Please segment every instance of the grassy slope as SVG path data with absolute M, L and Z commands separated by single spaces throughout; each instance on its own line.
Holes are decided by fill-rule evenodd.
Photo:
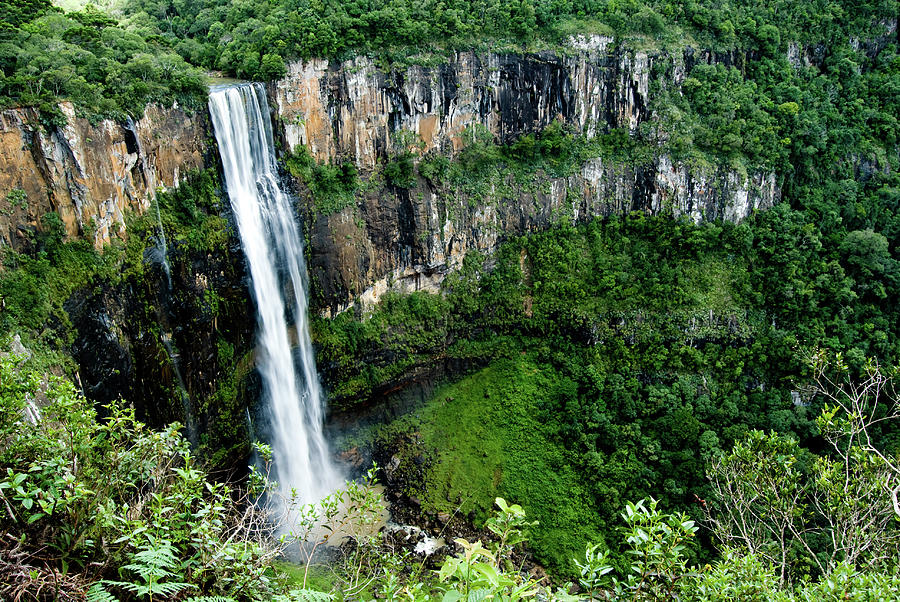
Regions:
M 519 358 L 498 360 L 485 369 L 439 389 L 431 402 L 414 417 L 408 417 L 388 428 L 390 432 L 417 430 L 426 448 L 438 450 L 437 460 L 420 494 L 426 509 L 436 512 L 475 511 L 477 523 L 487 517 L 496 496 L 520 501 L 531 519 L 540 521 L 531 538 L 539 560 L 557 566 L 580 552 L 587 541 L 601 541 L 601 517 L 593 510 L 593 504 L 552 428 L 538 420 L 543 401 L 558 394 L 563 377 L 523 354 Z

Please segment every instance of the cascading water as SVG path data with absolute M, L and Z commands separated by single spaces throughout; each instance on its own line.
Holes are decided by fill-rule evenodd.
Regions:
M 159 206 L 159 200 L 155 198 L 154 203 L 155 211 L 159 230 L 158 241 L 159 251 L 161 255 L 161 260 L 165 276 L 166 276 L 168 290 L 171 291 L 172 287 L 171 270 L 167 255 L 168 252 L 164 229 Z
M 160 292 L 163 296 L 163 303 L 157 306 L 157 321 L 162 330 L 161 341 L 166 351 L 174 376 L 178 394 L 181 400 L 187 438 L 191 445 L 196 448 L 198 444 L 197 428 L 194 420 L 190 398 L 180 367 L 179 357 L 172 344 L 172 335 L 165 309 L 170 302 L 173 285 L 170 265 L 168 261 L 168 252 L 166 238 L 159 205 L 159 198 L 153 201 L 158 227 L 157 246 L 148 250 L 150 259 L 161 264 L 166 280 L 166 289 Z M 138 144 L 139 154 L 142 154 Z
M 259 84 L 244 84 L 215 88 L 210 93 L 209 106 L 223 167 L 226 187 L 250 271 L 253 294 L 257 309 L 258 337 L 258 366 L 263 382 L 263 393 L 269 414 L 275 474 L 282 495 L 290 497 L 294 491 L 300 503 L 312 503 L 329 494 L 341 484 L 340 474 L 332 462 L 323 433 L 323 399 L 308 328 L 306 271 L 301 240 L 290 197 L 280 187 L 275 160 L 270 118 L 264 88 Z M 296 347 L 292 349 L 289 326 L 295 325 Z
M 183 377 L 180 368 L 180 359 L 172 344 L 172 337 L 170 332 L 164 330 L 160 337 L 170 362 L 175 378 L 175 384 L 182 403 L 182 408 L 184 413 L 186 434 L 188 440 L 195 449 L 199 440 L 197 434 L 197 430 L 192 411 L 190 397 Z M 165 328 L 166 322 L 160 315 L 159 322 L 162 327 Z

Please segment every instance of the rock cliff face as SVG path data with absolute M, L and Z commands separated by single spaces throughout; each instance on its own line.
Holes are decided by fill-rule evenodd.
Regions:
M 503 143 L 558 121 L 590 137 L 615 129 L 625 129 L 635 136 L 658 126 L 651 108 L 653 90 L 660 86 L 679 86 L 692 63 L 718 61 L 735 64 L 743 58 L 686 50 L 681 57 L 622 51 L 607 37 L 574 38 L 568 55 L 545 53 L 526 55 L 458 53 L 446 62 L 433 67 L 413 66 L 384 70 L 365 57 L 336 64 L 318 60 L 290 65 L 287 76 L 273 87 L 283 139 L 290 151 L 302 145 L 320 162 L 354 162 L 364 179 L 376 173 L 397 145 L 397 131 L 413 132 L 421 141 L 420 153 L 454 154 L 463 147 L 465 130 L 480 125 Z M 641 164 L 599 159 L 588 160 L 577 172 L 566 177 L 544 177 L 538 186 L 509 181 L 480 198 L 466 197 L 421 177 L 408 189 L 366 186 L 367 192 L 357 194 L 356 204 L 330 216 L 307 210 L 311 257 L 310 266 L 321 287 L 319 301 L 325 313 L 344 310 L 354 299 L 370 305 L 385 291 L 436 288 L 445 273 L 459 265 L 468 250 L 492 251 L 503 238 L 546 227 L 555 222 L 640 210 L 710 219 L 740 220 L 755 209 L 772 206 L 780 196 L 773 173 L 738 174 L 711 167 L 688 167 L 659 152 L 655 158 Z
M 88 397 L 101 405 L 125 397 L 141 419 L 158 426 L 177 420 L 186 424 L 189 437 L 222 452 L 217 461 L 243 466 L 248 452 L 245 411 L 253 401 L 252 354 L 255 327 L 240 243 L 233 237 L 214 252 L 195 251 L 175 240 L 170 243 L 165 271 L 160 246 L 153 241 L 146 247 L 141 275 L 115 282 L 99 279 L 73 293 L 64 305 L 73 339 L 66 349 L 79 365 L 79 381 Z M 158 187 L 179 185 L 191 171 L 215 165 L 215 155 L 210 151 L 208 118 L 204 112 L 189 114 L 177 108 L 149 107 L 138 121 L 91 123 L 76 116 L 71 105 L 61 104 L 67 125 L 45 127 L 34 109 L 13 109 L 0 112 L 0 243 L 29 253 L 28 235 L 46 212 L 58 211 L 70 237 L 91 235 L 98 248 L 124 232 L 126 211 L 143 212 L 149 207 Z M 223 217 L 231 219 L 227 206 Z
M 464 146 L 464 131 L 479 125 L 503 143 L 558 121 L 590 137 L 617 128 L 639 137 L 659 127 L 651 108 L 654 89 L 679 85 L 692 64 L 714 61 L 738 63 L 742 58 L 687 50 L 677 57 L 622 50 L 608 37 L 573 38 L 568 54 L 544 53 L 524 55 L 462 52 L 437 65 L 382 69 L 366 57 L 335 64 L 322 60 L 291 64 L 287 76 L 272 86 L 277 121 L 284 145 L 291 151 L 303 144 L 318 161 L 354 161 L 364 180 L 375 181 L 381 165 L 397 147 L 397 132 L 413 132 L 422 142 L 417 152 L 452 156 Z M 694 219 L 741 219 L 754 209 L 771 206 L 780 196 L 772 173 L 738 174 L 711 167 L 686 166 L 659 154 L 641 164 L 594 158 L 566 177 L 541 176 L 527 185 L 510 180 L 477 199 L 420 177 L 412 188 L 366 185 L 352 206 L 327 216 L 305 204 L 311 271 L 319 284 L 316 303 L 323 312 L 339 311 L 355 300 L 372 303 L 386 290 L 432 288 L 473 249 L 490 252 L 502 239 L 564 221 L 635 210 L 689 215 Z M 75 115 L 72 105 L 62 104 L 67 126 L 43 128 L 35 111 L 26 109 L 0 111 L 0 240 L 16 248 L 45 212 L 58 211 L 70 235 L 90 234 L 98 246 L 122 232 L 125 210 L 145 211 L 157 186 L 175 186 L 187 171 L 211 164 L 208 120 L 205 114 L 150 106 L 138 122 L 91 124 Z
M 139 212 L 146 209 L 158 186 L 174 186 L 189 170 L 203 167 L 207 146 L 207 118 L 201 113 L 190 115 L 177 108 L 166 109 L 150 105 L 141 120 L 122 123 L 105 120 L 95 125 L 75 115 L 73 106 L 64 102 L 60 107 L 69 122 L 64 126 L 42 127 L 37 111 L 30 109 L 11 109 L 0 112 L 0 236 L 5 243 L 18 248 L 23 231 L 36 224 L 42 215 L 51 211 L 59 212 L 69 235 L 90 233 L 99 247 L 124 228 L 124 213 L 129 208 Z
M 320 60 L 291 64 L 287 76 L 275 85 L 276 102 L 290 148 L 304 143 L 317 159 L 353 159 L 359 167 L 373 169 L 391 144 L 391 135 L 400 129 L 416 132 L 424 142 L 425 150 L 454 151 L 463 145 L 462 131 L 476 123 L 483 125 L 503 143 L 527 132 L 539 130 L 556 119 L 573 124 L 590 135 L 610 127 L 624 127 L 634 131 L 650 117 L 647 106 L 651 60 L 646 53 L 620 53 L 606 48 L 613 46 L 610 38 L 597 37 L 576 41 L 572 57 L 549 53 L 517 55 L 458 53 L 447 62 L 434 67 L 413 66 L 385 72 L 367 58 L 359 58 L 336 65 Z
M 148 263 L 142 277 L 117 284 L 101 281 L 88 288 L 75 291 L 64 307 L 77 333 L 69 351 L 79 365 L 79 380 L 87 396 L 102 406 L 122 397 L 130 402 L 141 419 L 157 427 L 177 420 L 186 426 L 188 435 L 197 444 L 196 434 L 202 433 L 215 450 L 231 449 L 229 461 L 243 462 L 247 451 L 244 408 L 254 406 L 255 394 L 245 393 L 251 368 L 255 324 L 239 242 L 233 239 L 216 253 L 200 253 L 175 249 L 170 258 L 171 272 L 167 277 L 156 257 L 145 256 Z M 210 293 L 215 293 L 216 304 L 209 303 Z

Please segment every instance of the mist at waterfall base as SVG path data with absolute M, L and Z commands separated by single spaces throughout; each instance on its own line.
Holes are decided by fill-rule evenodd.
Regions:
M 213 87 L 209 97 L 209 108 L 221 158 L 226 188 L 250 273 L 252 293 L 257 311 L 257 366 L 262 382 L 262 400 L 266 421 L 262 428 L 273 451 L 272 478 L 278 482 L 278 497 L 308 504 L 317 502 L 342 485 L 343 478 L 333 462 L 323 433 L 324 399 L 315 363 L 308 325 L 307 275 L 299 229 L 290 197 L 281 187 L 276 166 L 269 110 L 264 88 L 259 83 Z

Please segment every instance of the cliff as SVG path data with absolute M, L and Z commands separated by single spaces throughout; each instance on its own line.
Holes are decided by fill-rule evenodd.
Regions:
M 689 215 L 694 219 L 741 219 L 757 208 L 769 207 L 780 197 L 773 173 L 740 174 L 713 166 L 679 164 L 661 151 L 639 162 L 600 156 L 592 158 L 564 176 L 538 172 L 529 182 L 507 177 L 491 183 L 486 194 L 474 195 L 419 176 L 410 187 L 399 188 L 379 181 L 379 171 L 397 149 L 398 131 L 415 133 L 418 156 L 455 156 L 465 145 L 464 132 L 477 125 L 505 144 L 557 121 L 590 138 L 617 128 L 654 146 L 666 138 L 652 109 L 655 90 L 679 86 L 694 63 L 718 61 L 738 64 L 742 57 L 687 50 L 679 56 L 621 49 L 608 37 L 573 38 L 568 53 L 511 54 L 460 52 L 436 64 L 383 68 L 364 56 L 337 64 L 319 60 L 290 64 L 287 76 L 271 87 L 277 127 L 287 151 L 303 146 L 320 162 L 353 162 L 366 182 L 349 205 L 331 215 L 317 210 L 307 195 L 305 209 L 311 271 L 318 286 L 314 303 L 326 313 L 344 309 L 356 299 L 370 305 L 386 290 L 432 288 L 473 249 L 491 252 L 502 238 L 546 227 L 553 223 L 635 210 Z M 58 211 L 70 235 L 90 234 L 98 247 L 123 231 L 125 211 L 143 212 L 157 187 L 176 185 L 188 171 L 209 165 L 209 123 L 204 113 L 189 115 L 177 108 L 149 107 L 140 121 L 91 123 L 76 116 L 71 104 L 61 104 L 67 125 L 44 127 L 33 109 L 13 109 L 0 112 L 0 238 L 16 249 L 45 212 Z
M 644 134 L 660 126 L 652 110 L 653 92 L 663 86 L 679 87 L 691 65 L 701 61 L 739 62 L 741 57 L 688 50 L 678 56 L 619 49 L 609 37 L 573 38 L 568 54 L 544 53 L 522 55 L 462 52 L 435 66 L 417 65 L 385 69 L 364 56 L 338 64 L 320 60 L 290 64 L 287 76 L 272 87 L 285 146 L 292 151 L 303 145 L 319 162 L 354 162 L 363 179 L 371 182 L 397 147 L 397 132 L 412 132 L 419 139 L 418 154 L 452 156 L 464 147 L 464 131 L 479 125 L 505 144 L 557 121 L 590 138 L 614 129 L 627 130 L 632 137 L 662 142 L 665 133 Z M 419 176 L 410 188 L 366 185 L 350 207 L 326 216 L 308 204 L 306 216 L 310 242 L 310 268 L 321 287 L 318 301 L 326 313 L 343 310 L 355 299 L 370 305 L 386 290 L 434 289 L 471 249 L 490 252 L 505 237 L 547 227 L 554 222 L 639 210 L 709 219 L 740 220 L 755 209 L 771 207 L 780 196 L 773 173 L 740 174 L 715 167 L 680 165 L 660 150 L 651 160 L 638 163 L 599 157 L 590 159 L 572 174 L 559 178 L 547 174 L 526 184 L 509 179 L 493 183 L 491 193 L 477 198 Z
M 143 420 L 158 426 L 177 420 L 186 424 L 189 437 L 222 452 L 221 461 L 243 466 L 247 451 L 245 411 L 254 395 L 243 393 L 254 382 L 251 375 L 254 322 L 240 243 L 229 235 L 230 212 L 213 191 L 200 192 L 191 174 L 216 162 L 208 141 L 210 133 L 207 115 L 149 105 L 140 120 L 90 122 L 76 116 L 71 104 L 60 105 L 68 121 L 63 127 L 41 124 L 38 112 L 29 108 L 0 111 L 0 243 L 29 254 L 35 248 L 28 238 L 46 212 L 58 212 L 70 237 L 89 236 L 97 248 L 124 234 L 126 213 L 144 214 L 160 187 L 182 186 L 179 190 L 191 200 L 191 223 L 181 223 L 187 214 L 173 205 L 131 223 L 135 243 L 117 247 L 123 261 L 121 279 L 100 275 L 72 290 L 60 309 L 66 316 L 51 313 L 41 337 L 53 338 L 78 364 L 78 382 L 90 399 L 101 405 L 125 397 Z M 204 232 L 208 239 L 183 241 L 175 234 L 192 227 Z M 170 233 L 166 257 L 162 255 L 158 232 L 164 220 Z M 127 253 L 136 253 L 138 265 L 128 265 Z M 215 202 L 203 204 L 202 194 L 209 194 Z M 0 266 L 0 285 L 4 271 L 16 265 Z M 197 226 L 197 220 L 204 220 L 205 229 Z
M 7 244 L 18 248 L 28 228 L 35 227 L 44 213 L 55 211 L 61 216 L 69 235 L 91 234 L 97 246 L 107 242 L 123 228 L 126 209 L 144 212 L 158 187 L 176 185 L 187 172 L 204 166 L 207 147 L 207 118 L 202 114 L 189 115 L 179 108 L 148 106 L 142 119 L 122 123 L 106 120 L 93 124 L 77 116 L 71 104 L 63 102 L 60 107 L 67 118 L 67 125 L 44 127 L 35 109 L 10 109 L 0 112 L 0 237 Z

